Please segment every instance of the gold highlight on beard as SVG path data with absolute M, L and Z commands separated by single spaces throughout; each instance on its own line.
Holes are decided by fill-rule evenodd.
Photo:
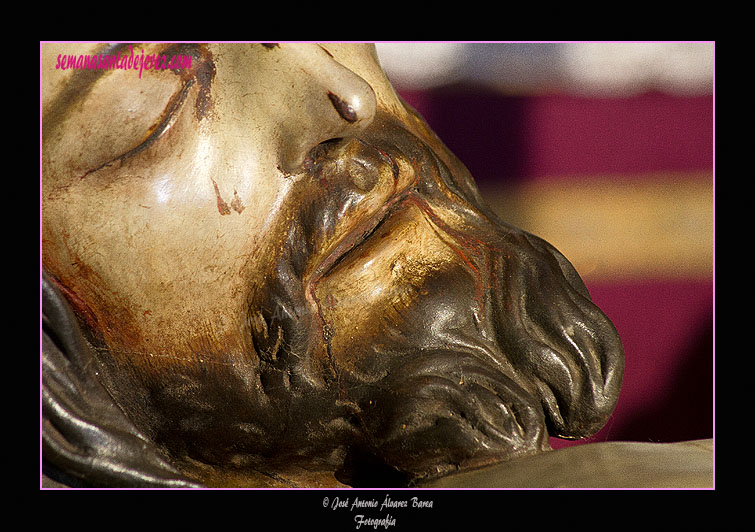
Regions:
M 330 340 L 334 363 L 342 369 L 359 373 L 364 361 L 360 347 L 378 345 L 390 338 L 391 332 L 404 329 L 406 322 L 411 320 L 411 308 L 421 305 L 420 299 L 428 294 L 424 284 L 429 277 L 457 263 L 458 255 L 437 236 L 437 230 L 424 211 L 413 203 L 405 203 L 401 209 L 382 224 L 370 239 L 347 255 L 319 284 L 316 291 L 323 318 L 334 334 Z M 364 375 L 371 380 L 377 380 L 384 375 Z

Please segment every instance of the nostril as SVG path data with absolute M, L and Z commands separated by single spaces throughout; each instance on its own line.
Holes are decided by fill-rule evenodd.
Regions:
M 359 118 L 355 109 L 348 102 L 332 92 L 328 91 L 328 96 L 334 107 L 340 116 L 349 123 L 355 123 Z

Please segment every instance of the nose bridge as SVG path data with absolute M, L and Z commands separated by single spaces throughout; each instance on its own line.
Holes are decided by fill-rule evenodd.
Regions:
M 281 45 L 280 53 L 285 55 L 285 60 L 292 76 L 291 83 L 286 89 L 292 108 L 297 110 L 290 117 L 290 123 L 283 126 L 284 136 L 281 157 L 282 169 L 289 172 L 294 171 L 302 162 L 311 149 L 324 141 L 356 135 L 370 124 L 375 117 L 377 102 L 373 89 L 363 78 L 339 63 L 325 50 L 317 45 Z

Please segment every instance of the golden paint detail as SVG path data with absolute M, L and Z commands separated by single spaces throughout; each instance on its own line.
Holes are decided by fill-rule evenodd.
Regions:
M 359 373 L 357 366 L 364 353 L 355 352 L 354 338 L 365 339 L 378 344 L 390 336 L 390 330 L 399 330 L 401 321 L 407 317 L 401 312 L 416 304 L 417 299 L 427 295 L 422 283 L 443 265 L 456 264 L 458 257 L 452 249 L 436 236 L 436 230 L 423 211 L 416 205 L 408 203 L 404 209 L 389 219 L 365 245 L 354 250 L 332 270 L 332 274 L 318 286 L 317 295 L 321 303 L 323 315 L 326 322 L 339 324 L 332 339 L 332 351 L 337 355 L 336 363 L 343 368 Z
M 714 248 L 713 233 L 714 216 L 712 175 L 668 175 L 640 176 L 634 179 L 606 179 L 564 180 L 527 184 L 515 190 L 489 191 L 483 195 L 493 209 L 512 223 L 549 241 L 567 256 L 586 280 L 653 278 L 690 278 L 707 279 L 712 277 Z

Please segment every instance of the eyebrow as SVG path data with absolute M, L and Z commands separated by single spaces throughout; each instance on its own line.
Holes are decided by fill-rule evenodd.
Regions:
M 200 121 L 207 117 L 212 109 L 211 88 L 216 72 L 214 59 L 207 47 L 197 43 L 177 43 L 170 46 L 163 50 L 162 55 L 180 55 L 189 56 L 197 60 L 197 64 L 192 66 L 193 73 L 187 74 L 196 81 L 199 87 L 198 95 L 195 104 L 196 117 Z

